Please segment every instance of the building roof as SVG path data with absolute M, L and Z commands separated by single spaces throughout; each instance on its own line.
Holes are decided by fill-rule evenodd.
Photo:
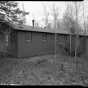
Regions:
M 63 29 L 59 28 L 61 29 L 53 29 L 47 28 L 35 27 L 33 29 L 33 26 L 23 25 L 21 25 L 9 23 L 9 24 L 13 29 L 23 31 L 30 31 L 41 32 L 54 33 L 59 33 L 68 34 L 69 32 L 67 30 Z
M 10 22 L 6 21 L 1 21 L 4 22 L 14 29 L 14 30 L 25 31 L 29 31 L 40 32 L 53 33 L 67 34 L 71 34 L 70 31 L 65 29 L 63 25 L 62 24 L 61 28 L 57 29 L 43 28 L 39 27 L 34 27 L 33 29 L 33 26 L 24 25 L 14 24 Z M 88 36 L 88 34 L 86 34 L 80 33 L 82 34 L 78 34 L 84 36 Z M 73 35 L 74 35 L 74 34 L 73 33 Z

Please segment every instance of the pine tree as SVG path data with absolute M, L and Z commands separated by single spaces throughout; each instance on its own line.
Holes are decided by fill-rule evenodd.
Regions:
M 0 14 L 2 14 L 2 16 L 4 15 L 4 17 L 8 19 L 5 20 L 10 21 L 14 23 L 18 23 L 23 24 L 23 19 L 20 17 L 28 15 L 30 13 L 20 10 L 18 6 L 18 2 L 16 1 L 0 1 Z M 4 13 L 3 15 L 2 12 Z M 0 17 L 0 19 L 1 19 L 1 18 Z M 4 18 L 2 18 L 2 19 L 3 19 Z

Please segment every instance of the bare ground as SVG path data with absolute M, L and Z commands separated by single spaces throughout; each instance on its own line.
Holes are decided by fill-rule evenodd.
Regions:
M 47 56 L 43 56 L 28 58 L 21 58 L 23 59 L 17 58 L 1 58 L 0 61 L 0 84 L 7 84 L 30 85 L 84 85 L 88 86 L 88 60 L 87 60 L 88 58 L 74 58 L 70 57 L 62 56 L 57 55 L 56 59 L 53 55 L 45 55 Z

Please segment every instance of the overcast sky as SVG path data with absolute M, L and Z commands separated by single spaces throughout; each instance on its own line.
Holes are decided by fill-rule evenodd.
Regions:
M 65 7 L 65 2 L 59 2 L 61 1 L 57 2 L 53 2 L 54 1 L 50 2 L 46 1 L 47 2 L 41 1 L 21 1 L 19 2 L 20 4 L 19 5 L 22 10 L 22 2 L 24 5 L 24 9 L 29 12 L 31 13 L 27 16 L 26 15 L 26 20 L 27 24 L 26 22 L 27 25 L 31 25 L 31 21 L 34 17 L 36 20 L 36 21 L 40 22 L 42 24 L 44 21 L 44 4 L 47 8 L 49 12 L 52 7 L 52 4 L 55 3 L 56 6 L 59 7 L 59 13 L 60 11 L 59 18 L 62 18 L 62 15 L 64 11 Z M 50 20 L 54 19 L 52 17 L 52 16 L 49 16 Z
M 48 11 L 51 11 L 51 9 L 54 2 L 55 4 L 59 9 L 59 18 L 62 18 L 64 12 L 66 8 L 66 4 L 70 2 L 67 2 L 63 1 L 65 2 L 57 1 L 19 1 L 19 6 L 22 10 L 22 2 L 24 5 L 24 10 L 28 11 L 29 12 L 31 13 L 27 16 L 26 17 L 26 23 L 27 25 L 31 25 L 31 21 L 33 18 L 37 20 L 35 21 L 37 21 L 42 24 L 43 24 L 44 20 L 44 4 L 48 9 Z M 88 0 L 85 0 L 85 13 L 84 11 L 85 15 L 88 14 L 87 11 L 88 13 Z M 83 23 L 83 17 L 81 17 L 83 14 L 83 9 L 82 8 L 78 11 L 80 11 L 79 16 L 80 17 L 79 20 L 82 20 Z M 49 16 L 49 19 L 52 20 L 52 16 Z M 83 2 L 82 0 L 83 3 L 84 1 Z

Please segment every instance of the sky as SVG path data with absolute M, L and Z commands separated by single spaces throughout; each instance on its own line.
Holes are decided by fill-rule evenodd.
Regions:
M 52 5 L 54 2 L 56 6 L 59 7 L 59 13 L 60 11 L 59 16 L 59 18 L 62 18 L 62 15 L 64 11 L 65 7 L 65 2 L 59 2 L 61 1 L 57 2 L 58 1 L 53 2 L 52 0 L 52 2 L 44 1 L 46 2 L 42 1 L 19 1 L 19 6 L 22 10 L 22 2 L 24 5 L 24 10 L 30 13 L 28 14 L 30 15 L 26 16 L 26 23 L 27 25 L 31 25 L 31 21 L 33 18 L 36 19 L 37 22 L 41 23 L 41 25 L 44 24 L 44 15 L 45 17 L 44 12 L 44 6 L 46 6 L 49 12 L 50 10 L 51 12 L 52 6 Z M 49 16 L 49 20 L 53 20 L 52 16 Z
M 53 4 L 53 2 L 56 6 L 57 7 L 59 8 L 58 13 L 59 11 L 59 18 L 61 19 L 63 16 L 63 12 L 64 14 L 67 4 L 68 3 L 70 2 L 67 2 L 63 1 L 65 2 L 57 1 L 19 1 L 19 6 L 22 10 L 23 9 L 22 4 L 24 4 L 24 10 L 30 13 L 29 14 L 29 15 L 26 16 L 26 25 L 32 25 L 32 19 L 34 18 L 36 21 L 37 22 L 41 24 L 42 26 L 44 23 L 44 15 L 45 17 L 44 10 L 44 6 L 46 6 L 48 11 L 50 12 L 52 8 Z M 79 22 L 83 24 L 84 23 L 83 12 L 83 8 L 82 10 L 83 5 L 82 3 L 80 10 L 79 8 Z M 85 0 L 81 2 L 84 3 L 85 8 L 84 9 L 84 16 L 86 21 L 86 17 L 88 14 L 88 0 Z M 49 17 L 50 22 L 51 21 L 53 20 L 53 19 L 51 15 Z

